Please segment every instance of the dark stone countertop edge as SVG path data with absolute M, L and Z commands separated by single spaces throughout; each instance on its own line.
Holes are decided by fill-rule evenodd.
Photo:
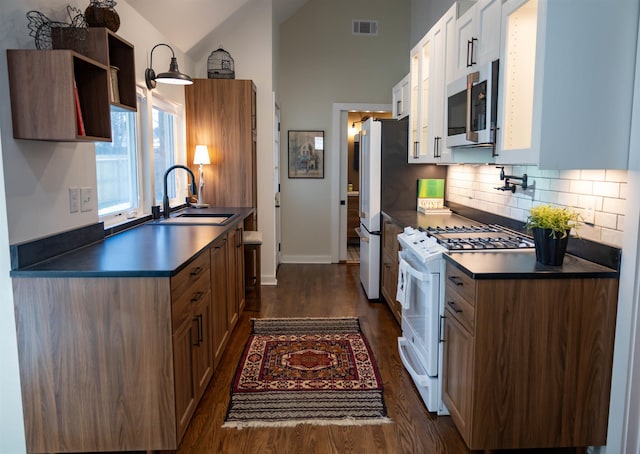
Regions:
M 565 271 L 560 267 L 555 267 L 549 266 L 547 270 L 525 271 L 498 271 L 478 272 L 469 269 L 462 264 L 453 257 L 444 253 L 445 260 L 452 264 L 457 268 L 468 276 L 475 280 L 491 280 L 514 279 L 564 279 L 619 278 L 619 273 L 612 269 L 608 271 L 604 270 L 600 271 Z M 495 252 L 495 254 L 500 254 L 500 252 Z
M 590 255 L 591 249 L 587 250 L 588 254 L 577 254 L 568 249 L 567 254 L 576 257 L 577 261 L 584 260 L 586 265 L 595 265 L 595 266 L 602 269 L 594 270 L 592 266 L 588 266 L 583 270 L 577 269 L 569 270 L 565 267 L 548 267 L 548 269 L 524 270 L 516 271 L 504 269 L 481 272 L 469 269 L 457 261 L 448 252 L 444 257 L 473 279 L 507 279 L 511 278 L 528 279 L 606 278 L 608 277 L 619 278 L 620 249 L 597 243 L 589 242 L 591 246 L 595 245 L 597 250 L 596 254 Z M 382 215 L 400 227 L 412 226 L 413 227 L 431 225 L 430 219 L 437 225 L 444 225 L 448 223 L 471 223 L 478 222 L 486 224 L 498 224 L 523 233 L 525 228 L 523 222 L 518 229 L 518 221 L 503 222 L 506 218 L 466 207 L 462 210 L 455 204 L 449 208 L 453 211 L 449 214 L 425 214 L 411 210 L 403 210 L 397 211 L 391 210 L 383 211 Z M 570 243 L 574 242 L 583 247 L 587 240 L 581 240 L 573 237 Z M 504 254 L 506 251 L 497 251 L 490 254 Z M 477 254 L 477 252 L 466 252 L 461 254 Z
M 225 225 L 219 227 L 216 235 L 212 234 L 210 240 L 202 247 L 189 251 L 189 258 L 183 261 L 170 269 L 150 267 L 143 269 L 132 269 L 125 267 L 116 270 L 84 269 L 61 267 L 56 270 L 55 263 L 63 261 L 72 254 L 82 254 L 82 250 L 103 246 L 108 248 L 109 240 L 118 236 L 145 226 L 154 224 L 154 221 L 140 224 L 112 235 L 106 236 L 104 227 L 102 222 L 28 242 L 10 246 L 12 258 L 16 259 L 15 264 L 19 264 L 18 258 L 22 257 L 22 263 L 29 264 L 10 270 L 10 277 L 15 278 L 57 277 L 66 278 L 80 277 L 85 278 L 128 277 L 170 277 L 177 274 L 202 253 L 202 251 L 217 241 L 234 226 L 243 221 L 256 210 L 251 207 L 214 207 L 208 210 L 215 214 L 231 212 L 238 215 L 237 219 Z M 159 229 L 178 229 L 182 227 L 197 228 L 199 225 L 189 225 L 169 224 L 155 227 Z M 51 254 L 51 245 L 61 244 L 66 243 L 66 250 L 54 249 L 55 254 Z M 43 267 L 44 263 L 51 264 L 50 268 Z M 74 245 L 70 249 L 68 244 Z M 49 256 L 44 255 L 48 252 Z

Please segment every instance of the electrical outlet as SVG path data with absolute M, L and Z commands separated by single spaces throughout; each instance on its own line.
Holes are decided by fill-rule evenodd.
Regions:
M 75 213 L 79 211 L 80 209 L 80 192 L 79 188 L 69 188 L 69 212 L 71 213 Z
M 93 192 L 93 188 L 89 187 L 85 187 L 80 189 L 80 203 L 81 211 L 84 212 L 91 211 L 93 206 L 93 201 L 94 197 Z
M 588 209 L 584 209 L 582 214 L 583 222 L 587 224 L 592 224 L 592 226 L 595 222 L 595 212 L 593 208 L 586 208 Z

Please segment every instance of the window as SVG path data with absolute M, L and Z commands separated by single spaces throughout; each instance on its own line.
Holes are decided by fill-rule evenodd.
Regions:
M 178 108 L 174 105 L 154 96 L 152 110 L 153 134 L 153 144 L 154 190 L 155 203 L 162 205 L 164 190 L 164 174 L 167 169 L 177 163 L 176 159 L 177 137 L 176 138 Z M 168 175 L 167 184 L 167 194 L 170 200 L 176 203 L 180 203 L 178 195 L 181 187 L 179 179 L 176 178 L 176 172 L 172 172 Z
M 123 212 L 137 209 L 140 204 L 137 128 L 136 123 L 136 112 L 129 111 L 112 105 L 111 110 L 112 142 L 96 142 L 97 195 L 98 199 L 98 216 L 117 215 Z

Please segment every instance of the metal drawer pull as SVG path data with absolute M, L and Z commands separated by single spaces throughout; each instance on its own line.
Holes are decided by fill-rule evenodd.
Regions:
M 455 303 L 454 301 L 447 301 L 447 303 L 452 309 L 455 313 L 459 313 L 458 314 L 463 312 L 463 310 L 458 308 Z
M 191 299 L 192 304 L 193 303 L 197 302 L 202 299 L 203 295 L 204 297 L 204 293 L 205 292 L 199 291 L 195 293 Z
M 464 284 L 462 280 L 459 277 L 455 276 L 450 276 L 447 278 L 457 286 L 463 286 Z
M 203 341 L 203 332 L 202 317 L 201 313 L 193 318 L 193 322 L 197 323 L 198 330 L 196 344 L 195 342 L 194 346 L 200 346 Z
M 196 276 L 200 274 L 202 272 L 203 268 L 199 266 L 191 270 L 190 275 L 192 276 Z

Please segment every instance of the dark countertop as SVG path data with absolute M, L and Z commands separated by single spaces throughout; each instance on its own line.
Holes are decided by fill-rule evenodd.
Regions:
M 474 279 L 560 279 L 583 278 L 617 278 L 618 274 L 615 270 L 569 254 L 565 255 L 562 266 L 553 266 L 543 265 L 537 262 L 534 249 L 526 250 L 506 250 L 498 252 L 451 252 L 444 254 L 445 260 L 454 265 L 463 272 Z
M 469 276 L 475 279 L 548 279 L 591 278 L 619 278 L 618 272 L 614 269 L 574 255 L 566 254 L 562 266 L 547 266 L 537 263 L 534 249 L 518 250 L 505 250 L 494 252 L 449 252 L 444 254 L 445 259 Z M 453 213 L 449 214 L 425 214 L 410 210 L 395 211 L 390 210 L 383 212 L 384 216 L 401 227 L 411 226 L 423 228 L 450 225 L 471 225 L 481 223 Z
M 178 272 L 203 250 L 252 213 L 254 208 L 227 208 L 189 209 L 172 214 L 172 217 L 189 211 L 199 213 L 230 213 L 237 215 L 223 226 L 163 224 L 157 221 L 151 221 L 96 242 L 30 266 L 10 271 L 12 277 L 152 277 L 173 276 Z

